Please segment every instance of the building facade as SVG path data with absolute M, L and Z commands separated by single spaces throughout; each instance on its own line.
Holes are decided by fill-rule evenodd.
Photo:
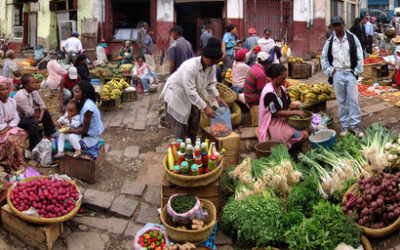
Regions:
M 170 39 L 169 30 L 175 23 L 183 26 L 185 31 L 184 35 L 193 45 L 195 51 L 199 51 L 198 41 L 205 23 L 211 23 L 214 37 L 222 38 L 226 24 L 237 24 L 239 31 L 239 35 L 242 40 L 246 38 L 248 28 L 255 27 L 260 37 L 266 27 L 272 29 L 272 37 L 276 40 L 283 40 L 285 36 L 294 54 L 302 56 L 320 52 L 324 42 L 326 30 L 332 16 L 342 15 L 348 27 L 359 13 L 359 0 L 206 0 L 201 1 L 185 0 L 0 0 L 0 34 L 4 33 L 11 41 L 11 46 L 18 51 L 23 48 L 34 47 L 39 43 L 46 48 L 59 48 L 63 41 L 70 36 L 72 31 L 77 30 L 81 33 L 85 49 L 93 52 L 97 42 L 100 38 L 105 38 L 116 56 L 123 40 L 136 40 L 138 29 L 143 22 L 148 22 L 155 31 L 156 50 L 160 54 L 168 48 Z

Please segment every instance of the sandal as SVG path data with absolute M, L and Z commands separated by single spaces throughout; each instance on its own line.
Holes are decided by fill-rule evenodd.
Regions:
M 79 158 L 80 157 L 82 152 L 80 150 L 76 150 L 73 156 L 75 158 Z
M 57 159 L 62 158 L 64 157 L 64 153 L 62 152 L 58 152 L 54 157 Z

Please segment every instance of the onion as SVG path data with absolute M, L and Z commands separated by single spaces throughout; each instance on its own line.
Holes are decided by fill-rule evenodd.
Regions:
M 390 150 L 392 146 L 393 145 L 389 142 L 385 144 L 385 150 Z

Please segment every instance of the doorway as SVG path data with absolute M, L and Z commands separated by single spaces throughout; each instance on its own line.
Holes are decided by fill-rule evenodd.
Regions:
M 29 47 L 35 48 L 37 44 L 37 13 L 30 13 L 29 16 L 29 38 L 28 36 L 29 42 Z
M 213 31 L 213 35 L 220 39 L 222 38 L 225 20 L 224 22 L 223 15 L 225 2 L 223 1 L 216 1 L 212 2 L 192 2 L 176 3 L 177 24 L 181 25 L 184 30 L 184 38 L 192 44 L 194 52 L 199 51 L 199 38 L 201 34 L 203 25 L 206 23 L 210 23 Z

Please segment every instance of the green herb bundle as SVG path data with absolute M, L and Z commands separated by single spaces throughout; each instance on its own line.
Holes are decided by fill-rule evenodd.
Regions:
M 360 245 L 360 238 L 363 231 L 358 227 L 357 227 L 353 219 L 345 216 L 340 206 L 331 204 L 331 203 L 324 201 L 320 201 L 314 208 L 314 213 L 312 217 L 308 219 L 304 219 L 300 225 L 295 225 L 285 233 L 286 242 L 289 246 L 290 249 L 306 250 L 335 249 L 340 243 L 344 243 L 353 247 L 356 248 Z
M 318 191 L 318 180 L 312 177 L 307 177 L 304 181 L 293 187 L 288 197 L 287 202 L 288 211 L 298 211 L 304 214 L 304 216 L 308 217 L 312 216 L 313 210 L 313 206 L 317 204 L 321 200 L 323 199 L 322 195 Z
M 252 195 L 240 200 L 230 199 L 224 208 L 221 221 L 223 230 L 226 234 L 232 237 L 236 237 L 239 241 L 247 243 L 258 247 L 272 245 L 278 245 L 282 242 L 285 229 L 285 213 L 283 203 L 273 192 L 266 191 L 261 195 Z
M 196 199 L 194 196 L 190 195 L 179 195 L 172 198 L 171 203 L 171 207 L 176 213 L 181 214 L 189 211 L 194 207 L 196 203 Z

